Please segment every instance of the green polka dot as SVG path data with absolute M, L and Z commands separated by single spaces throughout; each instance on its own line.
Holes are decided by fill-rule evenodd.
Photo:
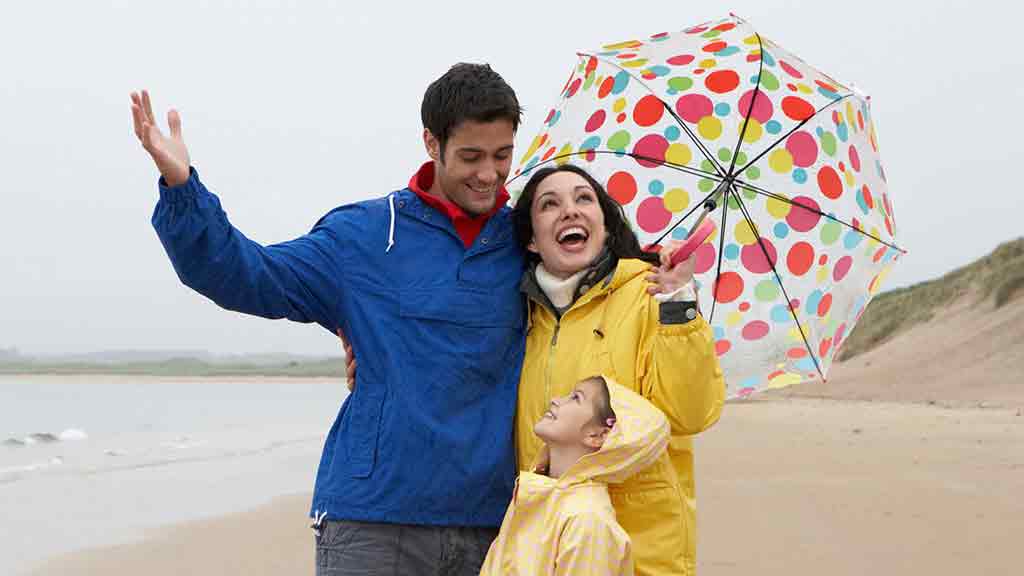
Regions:
M 720 148 L 717 154 L 718 158 L 723 162 L 729 162 L 732 156 L 732 152 L 726 148 Z
M 748 200 L 755 200 L 757 196 L 757 193 L 748 189 L 743 188 L 745 189 L 741 189 L 742 191 L 743 196 Z
M 770 91 L 773 91 L 778 89 L 780 85 L 778 80 L 769 70 L 762 70 L 760 77 L 760 88 Z
M 842 231 L 842 225 L 832 220 L 827 220 L 821 228 L 821 240 L 826 245 L 833 245 L 839 238 Z
M 583 90 L 589 90 L 594 83 L 596 75 L 592 72 L 587 75 L 585 81 L 583 85 Z
M 707 193 L 714 189 L 715 185 L 714 181 L 707 179 L 701 179 L 698 183 L 698 189 L 702 192 Z
M 706 172 L 714 172 L 715 168 L 714 164 L 706 159 L 701 162 L 701 169 Z
M 607 142 L 609 149 L 617 151 L 623 150 L 630 144 L 631 138 L 630 133 L 625 130 L 620 130 L 612 135 Z
M 736 157 L 737 166 L 741 167 L 747 164 L 748 160 L 747 156 L 744 152 L 740 151 Z
M 778 285 L 774 279 L 765 279 L 757 284 L 755 290 L 755 296 L 758 301 L 763 302 L 771 302 L 777 299 L 781 292 Z
M 692 87 L 693 82 L 690 78 L 686 77 L 674 77 L 668 80 L 668 86 L 673 89 L 680 92 L 685 91 Z
M 714 38 L 718 37 L 721 33 L 721 31 L 712 29 L 702 34 L 702 37 L 707 38 Z
M 734 196 L 730 195 L 729 197 L 728 204 L 730 209 L 734 210 L 738 210 L 740 206 L 739 202 Z
M 760 176 L 760 169 L 756 166 L 751 166 L 742 174 L 751 180 L 757 180 Z
M 822 149 L 830 156 L 835 156 L 837 147 L 836 144 L 837 144 L 835 136 L 830 132 L 824 132 L 821 136 L 820 140 Z

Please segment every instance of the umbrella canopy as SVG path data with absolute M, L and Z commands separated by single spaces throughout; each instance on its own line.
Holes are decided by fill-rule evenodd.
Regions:
M 867 97 L 828 76 L 756 32 L 747 22 L 735 16 L 680 31 L 616 43 L 583 53 L 539 133 L 532 140 L 509 185 L 514 192 L 538 166 L 571 162 L 587 169 L 623 207 L 643 245 L 684 238 L 708 205 L 716 230 L 695 252 L 697 274 L 705 274 L 700 296 L 703 311 L 714 328 L 717 349 L 732 397 L 826 375 L 836 352 L 903 251 L 895 243 L 896 226 Z

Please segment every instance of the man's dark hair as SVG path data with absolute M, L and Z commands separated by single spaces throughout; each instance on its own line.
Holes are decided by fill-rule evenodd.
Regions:
M 598 375 L 586 378 L 580 383 L 593 383 L 598 391 L 593 400 L 594 408 L 594 416 L 592 420 L 592 424 L 602 427 L 610 427 L 613 425 L 608 422 L 614 422 L 617 418 L 615 413 L 611 406 L 610 391 L 608 387 L 607 382 L 603 376 Z
M 422 124 L 439 140 L 441 159 L 443 163 L 446 144 L 453 130 L 466 120 L 485 123 L 501 119 L 510 121 L 516 131 L 521 119 L 522 109 L 512 88 L 487 64 L 460 63 L 453 66 L 442 76 L 429 85 L 424 95 L 421 107 Z
M 567 163 L 560 166 L 546 166 L 535 170 L 524 187 L 512 211 L 513 224 L 521 247 L 531 261 L 539 260 L 539 255 L 527 249 L 533 238 L 533 232 L 531 216 L 531 206 L 539 184 L 547 177 L 558 172 L 571 172 L 582 177 L 594 190 L 604 217 L 604 223 L 607 235 L 606 243 L 611 253 L 618 259 L 631 258 L 640 259 L 652 264 L 660 265 L 660 258 L 657 253 L 643 251 L 635 234 L 629 225 L 621 205 L 609 195 L 603 186 L 585 170 L 573 164 Z

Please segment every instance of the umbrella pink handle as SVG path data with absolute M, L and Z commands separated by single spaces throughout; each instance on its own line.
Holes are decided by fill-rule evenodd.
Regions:
M 672 255 L 670 259 L 670 266 L 674 267 L 684 261 L 711 235 L 714 230 L 714 224 L 712 220 L 708 219 L 704 219 L 689 235 L 686 241 Z

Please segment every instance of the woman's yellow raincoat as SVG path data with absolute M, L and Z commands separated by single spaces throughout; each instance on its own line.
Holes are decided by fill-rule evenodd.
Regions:
M 623 258 L 608 276 L 587 289 L 559 319 L 529 274 L 524 279 L 524 290 L 530 298 L 530 325 L 518 396 L 516 423 L 517 452 L 521 470 L 534 461 L 543 444 L 532 432 L 552 398 L 568 394 L 580 379 L 603 373 L 649 400 L 666 415 L 672 431 L 668 451 L 650 468 L 609 491 L 618 521 L 632 539 L 637 575 L 691 575 L 695 573 L 696 539 L 696 510 L 691 437 L 717 422 L 724 402 L 725 388 L 722 372 L 715 352 L 711 328 L 700 315 L 682 324 L 661 323 L 659 303 L 646 292 L 649 263 Z
M 669 437 L 669 426 L 663 414 L 635 393 L 607 379 L 616 422 L 600 450 L 583 457 L 557 479 L 535 472 L 524 471 L 519 476 L 512 501 L 507 510 L 498 536 L 492 544 L 481 571 L 481 576 L 539 576 L 543 575 L 614 576 L 634 574 L 630 538 L 617 522 L 608 491 L 608 484 L 620 482 L 653 464 L 664 453 Z M 534 470 L 545 468 L 546 452 L 545 447 L 538 456 Z

